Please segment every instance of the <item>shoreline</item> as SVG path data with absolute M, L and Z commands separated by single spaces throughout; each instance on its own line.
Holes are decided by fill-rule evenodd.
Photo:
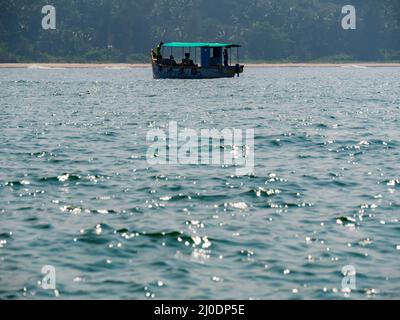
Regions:
M 55 69 L 60 68 L 64 69 L 71 68 L 104 68 L 108 69 L 129 68 L 150 68 L 152 64 L 138 63 L 133 64 L 121 63 L 0 63 L 0 69 L 5 68 L 14 69 L 19 68 L 42 69 Z M 374 68 L 383 67 L 400 67 L 400 63 L 368 62 L 351 62 L 347 63 L 247 63 L 243 63 L 246 68 L 290 68 L 301 67 L 305 68 L 344 67 L 357 67 L 361 68 L 376 67 Z

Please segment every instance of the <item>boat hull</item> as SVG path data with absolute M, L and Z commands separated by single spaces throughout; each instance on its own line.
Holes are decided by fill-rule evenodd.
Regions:
M 237 74 L 243 73 L 244 67 L 239 65 L 235 66 L 223 67 L 222 66 L 218 67 L 202 68 L 204 67 L 192 67 L 170 66 L 161 65 L 153 62 L 152 66 L 153 72 L 153 77 L 156 79 L 205 79 L 228 78 L 233 78 Z

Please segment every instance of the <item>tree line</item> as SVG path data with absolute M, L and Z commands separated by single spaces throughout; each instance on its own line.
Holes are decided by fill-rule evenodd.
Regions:
M 337 0 L 44 0 L 0 0 L 0 62 L 139 62 L 148 61 L 150 49 L 161 41 L 187 41 L 234 42 L 242 45 L 242 57 L 254 61 L 307 61 L 318 60 L 323 61 L 366 60 L 400 60 L 400 0 L 351 0 L 356 9 L 357 25 L 356 30 L 343 30 L 341 23 L 343 17 L 342 8 L 349 1 Z M 41 12 L 42 7 L 48 3 L 56 8 L 56 30 L 43 30 L 41 23 L 44 16 Z

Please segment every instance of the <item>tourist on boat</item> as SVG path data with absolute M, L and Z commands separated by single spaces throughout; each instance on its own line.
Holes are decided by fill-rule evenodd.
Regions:
M 156 56 L 158 61 L 161 61 L 162 59 L 162 55 L 161 53 L 163 44 L 165 43 L 161 42 L 157 45 L 156 50 Z
M 190 53 L 185 53 L 185 57 L 182 61 L 182 65 L 185 66 L 194 66 L 194 64 L 193 60 L 190 59 Z
M 173 56 L 172 54 L 170 57 L 170 65 L 174 66 L 178 65 L 177 64 L 174 57 Z
M 224 65 L 225 67 L 229 66 L 229 59 L 228 50 L 226 49 L 224 49 L 224 54 L 223 52 L 224 60 Z

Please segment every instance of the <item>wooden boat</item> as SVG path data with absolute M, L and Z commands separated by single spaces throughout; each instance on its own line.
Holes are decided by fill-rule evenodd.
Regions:
M 160 44 L 162 54 L 158 56 L 153 50 L 152 53 L 152 65 L 153 75 L 155 79 L 203 79 L 226 78 L 232 78 L 236 75 L 240 75 L 244 70 L 244 66 L 239 64 L 239 45 L 231 43 L 193 43 L 171 42 L 170 43 Z M 237 63 L 232 66 L 232 48 L 237 49 Z M 183 57 L 181 61 L 176 61 L 174 57 L 175 50 L 179 50 Z M 199 54 L 200 64 L 197 63 L 198 55 L 199 50 Z M 168 54 L 169 58 L 165 58 Z

